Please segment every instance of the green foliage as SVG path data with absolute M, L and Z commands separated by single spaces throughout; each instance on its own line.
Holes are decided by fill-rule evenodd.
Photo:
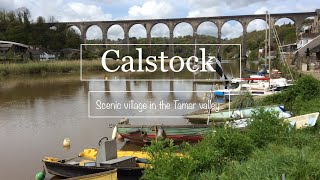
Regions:
M 283 174 L 287 179 L 320 179 L 320 162 L 318 158 L 320 154 L 320 151 L 316 151 L 308 147 L 305 147 L 301 149 L 297 149 L 284 146 L 276 144 L 271 144 L 265 149 L 261 149 L 254 152 L 251 158 L 247 161 L 243 163 L 236 163 L 230 166 L 225 172 L 222 179 L 281 179 Z
M 258 49 L 252 49 L 249 55 L 248 56 L 248 60 L 251 61 L 257 61 L 258 59 Z
M 297 115 L 319 111 L 320 107 L 320 81 L 311 76 L 303 76 L 295 82 L 295 85 L 289 87 L 286 91 L 276 94 L 269 96 L 267 96 L 256 103 L 260 105 L 279 104 L 284 104 L 286 108 L 293 112 Z
M 28 9 L 24 8 L 20 8 L 15 11 L 10 11 L 0 10 L 0 39 L 3 40 L 12 41 L 22 43 L 29 45 L 33 45 L 34 47 L 47 48 L 52 50 L 56 50 L 61 49 L 66 47 L 75 48 L 79 48 L 80 44 L 80 36 L 73 31 L 68 31 L 66 25 L 59 25 L 54 29 L 50 29 L 49 25 L 45 23 L 45 19 L 41 16 L 37 18 L 35 22 L 30 19 L 31 15 Z
M 151 167 L 146 170 L 144 176 L 145 179 L 195 179 L 202 172 L 213 170 L 215 172 L 222 172 L 223 168 L 231 161 L 243 161 L 247 159 L 253 150 L 252 140 L 239 131 L 229 128 L 221 128 L 205 136 L 204 140 L 193 146 L 186 144 L 179 148 L 173 145 L 172 141 L 165 140 L 167 141 L 152 142 L 151 146 L 145 148 L 146 152 L 149 154 L 150 158 Z M 182 156 L 177 156 L 176 152 L 180 151 Z
M 192 171 L 194 170 L 195 166 L 191 157 L 189 157 L 183 152 L 181 153 L 185 156 L 180 156 L 176 154 L 180 147 L 174 145 L 172 140 L 161 140 L 157 142 L 153 141 L 149 147 L 143 149 L 148 153 L 150 157 L 149 161 L 153 167 L 146 169 L 144 174 L 143 179 L 158 180 L 166 179 L 170 180 L 183 179 L 189 179 Z M 184 146 L 188 146 L 187 144 Z M 187 147 L 184 148 L 188 149 Z
M 266 111 L 265 109 L 261 108 L 254 112 L 250 122 L 249 123 L 247 127 L 247 134 L 253 141 L 255 145 L 256 146 L 260 148 L 265 146 L 271 142 L 275 141 L 280 137 L 284 137 L 288 135 L 289 125 L 289 124 L 284 122 L 284 119 L 279 119 L 278 116 L 279 113 L 270 111 Z
M 249 92 L 245 92 L 239 96 L 236 96 L 232 102 L 231 107 L 232 105 L 232 108 L 240 109 L 248 107 L 252 107 L 256 104 L 255 103 L 253 96 Z
M 189 155 L 197 162 L 197 166 L 196 171 L 201 171 L 213 169 L 217 171 L 217 172 L 221 172 L 228 163 L 232 161 L 242 161 L 247 159 L 254 148 L 252 140 L 244 134 L 238 130 L 229 128 L 220 128 L 213 132 L 206 135 L 205 138 L 190 150 Z

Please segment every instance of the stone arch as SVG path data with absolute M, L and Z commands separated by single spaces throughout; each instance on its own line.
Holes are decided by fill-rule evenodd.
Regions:
M 108 39 L 113 40 L 121 40 L 125 39 L 124 34 L 125 34 L 124 29 L 121 25 L 117 24 L 112 24 L 107 30 L 107 35 Z
M 82 34 L 81 30 L 78 26 L 74 25 L 69 25 L 71 26 L 67 26 L 67 28 L 68 32 L 71 28 L 72 29 L 78 34 L 81 36 Z
M 293 22 L 293 24 L 296 24 L 296 22 L 294 18 L 288 17 L 280 17 L 282 18 L 278 18 L 274 19 L 274 25 L 277 26 L 275 25 L 282 26 L 284 24 L 289 24 L 289 22 Z
M 221 29 L 221 33 L 222 39 L 227 39 L 240 37 L 243 33 L 245 29 L 244 28 L 243 23 L 241 23 L 241 21 L 234 19 L 229 19 L 231 20 L 227 20 L 222 24 Z M 242 30 L 241 32 L 238 30 L 241 26 Z M 224 33 L 227 31 L 227 34 Z
M 169 37 L 170 35 L 170 29 L 168 25 L 164 23 L 160 22 L 158 23 L 156 23 L 151 26 L 151 30 L 150 31 L 151 37 Z M 163 33 L 164 31 L 162 30 L 166 29 L 169 32 L 167 33 Z M 151 32 L 155 32 L 157 34 L 159 34 L 155 36 L 151 35 L 154 34 Z M 165 34 L 168 34 L 168 36 L 165 36 Z M 158 27 L 161 26 L 163 27 Z
M 266 28 L 267 27 L 268 27 L 266 20 L 262 18 L 257 18 L 255 19 L 251 19 L 253 20 L 249 21 L 246 28 L 247 28 L 246 31 L 249 32 L 256 31 L 265 30 Z M 251 28 L 253 26 L 256 28 Z
M 173 36 L 178 33 L 179 34 L 178 36 L 193 36 L 193 30 L 194 32 L 193 28 L 191 24 L 187 22 L 179 22 L 175 24 L 173 28 Z M 182 29 L 184 25 L 184 30 L 180 30 L 179 28 L 181 27 Z M 189 30 L 186 30 L 186 28 L 189 28 Z
M 146 38 L 147 36 L 147 31 L 144 25 L 142 24 L 134 24 L 130 26 L 129 25 L 128 35 L 131 39 L 131 37 Z M 144 33 L 144 35 L 142 36 L 139 35 L 142 33 Z M 134 32 L 135 31 L 140 31 L 138 32 Z M 130 34 L 131 32 L 131 36 Z M 133 32 L 133 36 L 132 35 Z M 140 36 L 137 36 L 138 35 Z
M 97 25 L 93 24 L 89 26 L 88 26 L 85 31 L 86 39 L 88 40 L 92 40 L 97 39 L 102 40 L 103 38 L 103 34 L 102 29 Z M 94 34 L 89 34 L 88 36 L 88 33 L 92 33 Z
M 227 19 L 225 20 L 224 20 L 223 24 L 222 22 L 221 28 L 227 23 L 231 21 L 235 21 L 239 23 L 239 25 L 240 23 L 243 29 L 244 25 L 242 21 L 238 19 Z
M 203 21 L 199 23 L 196 28 L 196 33 L 199 35 L 210 35 L 216 37 L 218 37 L 218 27 L 215 22 L 209 21 Z M 202 28 L 205 28 L 202 32 L 201 31 Z M 210 33 L 211 32 L 213 33 Z

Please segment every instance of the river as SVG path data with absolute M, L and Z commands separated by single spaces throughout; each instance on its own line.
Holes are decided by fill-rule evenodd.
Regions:
M 198 85 L 194 88 L 192 81 L 175 81 L 171 83 L 168 81 L 127 81 L 128 77 L 118 76 L 119 81 L 101 82 L 81 82 L 79 79 L 79 74 L 64 74 L 62 75 L 30 76 L 24 76 L 4 77 L 0 79 L 0 152 L 1 166 L 0 171 L 1 179 L 34 179 L 35 173 L 42 170 L 42 164 L 41 159 L 46 156 L 52 156 L 62 158 L 68 158 L 73 157 L 83 150 L 83 148 L 96 147 L 99 139 L 106 136 L 110 138 L 112 129 L 107 125 L 117 123 L 120 118 L 88 118 L 88 91 L 111 91 L 111 92 L 99 94 L 99 97 L 118 99 L 128 99 L 145 100 L 151 97 L 154 99 L 159 96 L 166 101 L 172 104 L 174 99 L 176 98 L 192 102 L 201 102 L 204 93 L 199 91 L 208 91 L 212 85 Z M 166 111 L 165 116 L 174 116 L 174 118 L 134 118 L 130 119 L 130 124 L 184 124 L 188 123 L 185 119 L 177 117 L 189 112 L 184 110 L 182 111 Z M 236 62 L 230 69 L 228 64 L 223 65 L 227 74 L 230 76 L 239 72 L 239 66 Z M 63 139 L 67 137 L 71 139 L 71 149 L 64 149 L 62 146 Z M 151 111 L 143 113 L 155 116 L 163 115 L 165 111 Z M 117 91 L 150 91 L 139 93 L 131 92 L 120 95 Z M 124 114 L 131 114 L 124 111 L 120 111 L 113 114 L 120 117 Z M 154 91 L 166 91 L 159 95 Z

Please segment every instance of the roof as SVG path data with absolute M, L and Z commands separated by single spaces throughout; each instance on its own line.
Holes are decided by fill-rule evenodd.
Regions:
M 302 38 L 308 38 L 312 39 L 318 36 L 320 34 L 318 33 L 304 33 L 303 35 L 302 33 Z
M 14 45 L 19 46 L 26 48 L 29 48 L 29 46 L 24 44 L 15 42 L 7 41 L 1 41 L 0 39 L 0 44 L 2 47 L 6 45 L 7 44 L 13 44 L 10 46 Z

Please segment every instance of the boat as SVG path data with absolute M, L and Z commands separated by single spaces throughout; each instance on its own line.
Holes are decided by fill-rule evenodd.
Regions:
M 313 113 L 297 116 L 286 119 L 290 122 L 291 125 L 296 127 L 296 129 L 299 129 L 307 127 L 311 127 L 315 126 L 316 123 L 319 116 L 319 112 L 315 113 Z
M 218 97 L 223 97 L 227 100 L 231 100 L 235 97 L 241 95 L 245 92 L 247 92 L 254 96 L 258 96 L 269 95 L 276 93 L 287 88 L 293 84 L 290 84 L 286 78 L 283 78 L 271 79 L 267 77 L 259 75 L 252 75 L 248 78 L 236 78 L 232 79 L 230 85 L 228 89 L 216 90 L 213 91 L 213 94 Z
M 45 167 L 50 174 L 65 178 L 77 177 L 81 176 L 92 175 L 97 173 L 101 173 L 110 171 L 115 170 L 117 171 L 117 177 L 119 180 L 123 179 L 127 179 L 129 177 L 132 179 L 139 179 L 141 178 L 143 174 L 144 168 L 134 167 L 121 167 L 117 168 L 113 167 L 103 167 L 91 166 L 89 165 L 94 163 L 89 163 L 89 162 L 82 166 L 73 162 L 69 163 L 53 162 L 48 161 L 44 161 Z
M 120 136 L 133 142 L 142 144 L 149 143 L 153 140 L 163 138 L 173 139 L 175 144 L 179 144 L 183 142 L 196 143 L 203 139 L 204 134 L 212 130 L 212 125 L 136 125 L 122 124 L 118 124 L 113 128 L 117 128 L 117 131 Z
M 73 158 L 67 159 L 62 159 L 51 157 L 46 157 L 42 159 L 44 166 L 48 173 L 65 178 L 79 177 L 83 176 L 87 177 L 94 176 L 94 174 L 101 173 L 101 174 L 116 170 L 117 174 L 117 179 L 121 180 L 130 179 L 140 179 L 142 176 L 145 168 L 147 164 L 146 154 L 142 152 L 137 152 L 137 153 L 130 151 L 117 151 L 116 140 L 107 140 L 103 143 L 101 138 L 99 142 L 99 149 L 94 148 L 86 149 L 77 156 Z
M 115 180 L 119 179 L 117 177 L 117 170 L 115 169 L 116 170 L 105 171 L 107 172 L 96 173 L 88 175 L 81 176 L 70 178 L 67 179 L 70 180 Z
M 209 122 L 213 123 L 218 122 L 223 122 L 235 120 L 242 119 L 250 118 L 254 112 L 260 108 L 263 108 L 268 111 L 274 111 L 279 113 L 279 117 L 282 118 L 289 118 L 293 115 L 291 114 L 293 113 L 285 111 L 284 106 L 280 105 L 275 105 L 271 106 L 253 107 L 248 108 L 240 109 L 238 109 L 225 110 L 218 112 L 213 112 L 210 114 L 206 113 L 196 114 L 189 114 L 185 116 L 184 117 L 184 118 L 190 120 L 188 121 L 194 124 L 206 124 L 209 118 Z

